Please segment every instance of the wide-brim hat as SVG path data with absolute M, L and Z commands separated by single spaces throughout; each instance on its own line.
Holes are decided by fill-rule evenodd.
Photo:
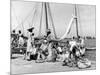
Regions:
M 26 30 L 30 31 L 28 32 L 32 32 L 34 28 L 35 27 L 32 27 Z
M 21 30 L 19 30 L 18 33 L 21 34 Z
M 33 36 L 34 36 L 34 33 L 30 34 Z

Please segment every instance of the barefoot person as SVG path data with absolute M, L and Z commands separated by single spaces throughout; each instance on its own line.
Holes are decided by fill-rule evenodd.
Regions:
M 27 48 L 25 56 L 24 60 L 25 59 L 29 60 L 30 59 L 30 55 L 32 51 L 32 34 L 34 27 L 33 27 L 29 29 L 28 30 L 28 34 L 29 34 L 27 42 Z

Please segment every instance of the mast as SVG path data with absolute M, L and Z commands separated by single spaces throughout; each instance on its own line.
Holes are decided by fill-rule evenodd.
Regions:
M 48 22 L 47 11 L 47 6 L 46 2 L 44 3 L 45 9 L 45 15 L 46 27 L 46 32 L 48 29 Z M 46 34 L 47 36 L 47 33 Z
M 57 37 L 54 24 L 51 12 L 50 7 L 48 2 L 48 11 L 51 21 L 53 29 L 55 39 L 57 39 Z
M 77 39 L 79 35 L 78 32 L 78 24 L 77 13 L 77 7 L 75 3 L 75 19 L 76 25 L 76 29 Z
M 38 37 L 39 36 L 41 36 L 41 31 L 42 25 L 42 21 L 43 9 L 43 2 L 42 4 L 41 13 L 40 22 L 39 33 Z

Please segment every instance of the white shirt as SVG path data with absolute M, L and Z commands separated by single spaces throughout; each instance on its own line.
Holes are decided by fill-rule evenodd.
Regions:
M 30 51 L 28 52 L 32 51 L 31 39 L 30 37 L 27 41 L 27 51 Z
M 70 41 L 69 43 L 71 47 L 70 46 L 70 51 L 72 51 L 73 47 L 77 45 L 77 42 L 75 41 Z
M 21 37 L 19 37 L 19 44 L 23 45 L 24 43 L 24 39 Z
M 62 51 L 61 47 L 58 47 L 59 52 L 63 52 Z

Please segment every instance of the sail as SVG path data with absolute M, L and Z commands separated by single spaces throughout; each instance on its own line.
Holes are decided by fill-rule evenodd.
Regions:
M 76 5 L 75 3 L 74 14 L 74 15 L 71 20 L 69 24 L 67 29 L 66 30 L 65 34 L 60 38 L 60 40 L 65 38 L 70 32 L 73 20 L 75 19 L 76 24 L 76 28 L 77 38 L 79 36 L 78 33 L 78 26 L 77 13 Z
M 65 38 L 70 32 L 73 20 L 74 20 L 74 17 L 72 17 L 70 23 L 69 21 L 68 29 L 67 27 L 65 34 L 59 39 L 61 40 Z

